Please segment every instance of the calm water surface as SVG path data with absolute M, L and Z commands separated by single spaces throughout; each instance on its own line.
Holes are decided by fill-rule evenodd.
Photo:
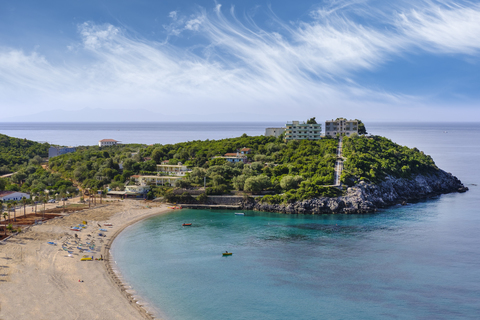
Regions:
M 157 312 L 169 319 L 478 319 L 480 314 L 480 200 L 479 190 L 480 124 L 426 124 L 421 126 L 406 124 L 377 124 L 366 127 L 372 133 L 386 136 L 401 144 L 419 148 L 433 157 L 438 166 L 458 176 L 470 189 L 468 193 L 444 195 L 428 201 L 390 208 L 373 215 L 331 215 L 311 216 L 250 212 L 244 217 L 235 216 L 231 211 L 184 210 L 146 220 L 128 228 L 115 241 L 112 252 L 121 272 L 142 298 L 158 308 Z M 226 250 L 233 252 L 233 256 L 224 258 L 220 254 Z M 193 222 L 193 227 L 181 227 L 183 222 Z
M 153 144 L 157 143 L 166 144 L 197 140 L 233 138 L 240 136 L 245 133 L 251 136 L 264 135 L 266 127 L 275 126 L 279 127 L 283 124 L 264 122 L 242 123 L 236 122 L 211 123 L 205 122 L 179 122 L 133 123 L 73 123 L 0 123 L 0 133 L 15 137 L 67 146 L 96 145 L 100 139 L 114 139 L 126 144 L 130 143 Z
M 244 218 L 227 211 L 203 211 L 185 210 L 145 220 L 126 229 L 115 241 L 112 250 L 119 269 L 138 294 L 166 318 L 175 320 L 192 319 L 480 319 L 480 194 L 479 190 L 480 178 L 480 123 L 451 124 L 447 123 L 367 123 L 369 133 L 385 136 L 402 145 L 417 148 L 432 156 L 439 167 L 456 175 L 471 190 L 467 193 L 445 195 L 428 201 L 391 208 L 372 215 L 332 215 L 310 216 L 249 212 Z M 66 145 L 92 145 L 102 138 L 112 138 L 127 143 L 170 143 L 193 140 L 229 138 L 243 134 L 262 135 L 265 127 L 283 125 L 279 123 L 168 123 L 140 124 L 136 123 L 112 124 L 30 124 L 0 124 L 0 132 L 11 136 Z M 220 254 L 226 250 L 233 252 L 233 256 L 224 258 Z M 193 222 L 193 227 L 181 227 L 183 222 Z

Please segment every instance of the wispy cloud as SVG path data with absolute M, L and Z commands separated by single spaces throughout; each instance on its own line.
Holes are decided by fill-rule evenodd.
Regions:
M 0 48 L 0 103 L 5 106 L 15 106 L 27 110 L 27 105 L 36 104 L 41 108 L 118 107 L 140 107 L 167 113 L 198 112 L 199 107 L 207 113 L 240 109 L 247 112 L 274 110 L 281 114 L 301 114 L 322 113 L 329 116 L 339 112 L 350 112 L 354 116 L 372 112 L 387 114 L 400 113 L 395 107 L 429 107 L 426 98 L 409 96 L 398 92 L 385 92 L 351 80 L 355 73 L 382 67 L 387 60 L 396 59 L 405 54 L 422 51 L 431 54 L 454 54 L 475 55 L 480 48 L 480 5 L 465 3 L 461 4 L 424 2 L 392 9 L 390 14 L 368 11 L 369 2 L 350 1 L 312 11 L 311 21 L 283 22 L 270 13 L 276 30 L 266 30 L 257 26 L 252 19 L 239 20 L 232 8 L 228 14 L 219 4 L 213 10 L 201 9 L 195 16 L 184 16 L 178 11 L 169 12 L 172 24 L 165 27 L 172 37 L 188 34 L 203 39 L 187 48 L 173 46 L 167 41 L 151 41 L 130 35 L 124 29 L 108 24 L 103 25 L 87 22 L 79 25 L 80 42 L 72 45 L 75 50 L 66 51 L 65 62 L 51 61 L 37 52 L 29 53 L 9 48 Z M 366 13 L 364 19 L 375 20 L 372 15 L 383 21 L 381 25 L 361 22 L 350 16 Z
M 460 53 L 472 55 L 478 54 L 480 47 L 480 4 L 469 4 L 469 6 L 457 4 L 452 4 L 440 6 L 430 4 L 422 10 L 413 9 L 399 14 L 400 19 L 397 24 L 399 29 L 405 36 L 408 39 L 424 49 L 434 52 L 453 53 Z

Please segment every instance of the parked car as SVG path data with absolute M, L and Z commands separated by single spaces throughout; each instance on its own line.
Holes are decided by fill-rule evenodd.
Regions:
M 55 203 L 55 201 L 56 200 L 52 199 L 47 202 L 49 203 Z

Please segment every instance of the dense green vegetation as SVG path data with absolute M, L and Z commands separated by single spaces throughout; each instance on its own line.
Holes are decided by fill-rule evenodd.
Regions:
M 40 143 L 24 139 L 15 138 L 0 134 L 0 175 L 2 175 L 17 171 L 18 166 L 23 166 L 31 162 L 34 164 L 40 164 L 42 156 L 47 158 L 49 145 L 48 143 Z
M 97 146 L 85 147 L 79 147 L 76 152 L 58 156 L 50 159 L 49 166 L 53 171 L 61 173 L 63 176 L 77 182 L 84 188 L 104 188 L 107 184 L 114 188 L 122 188 L 131 175 L 136 174 L 156 174 L 156 163 L 152 160 L 144 161 L 146 146 L 138 144 L 130 144 L 126 145 L 110 146 L 103 149 Z M 123 169 L 120 168 L 120 164 L 123 164 Z
M 205 180 L 208 194 L 223 194 L 235 191 L 266 195 L 260 201 L 272 204 L 290 202 L 321 196 L 338 196 L 342 191 L 329 186 L 333 184 L 338 140 L 327 138 L 316 141 L 285 141 L 281 138 L 258 136 L 251 137 L 245 134 L 240 137 L 220 140 L 192 141 L 174 144 L 148 146 L 137 144 L 121 145 L 102 148 L 95 146 L 77 148 L 76 152 L 55 157 L 49 160 L 49 172 L 40 166 L 47 152 L 48 145 L 0 135 L 0 162 L 7 172 L 18 171 L 9 179 L 0 179 L 0 190 L 16 190 L 41 195 L 46 191 L 50 194 L 76 193 L 77 187 L 100 189 L 108 187 L 122 191 L 126 185 L 132 182 L 130 177 L 137 174 L 146 175 L 157 174 L 157 164 L 165 162 L 172 164 L 182 163 L 193 169 L 184 180 L 178 180 L 176 187 L 182 189 L 194 189 L 203 187 Z M 346 159 L 341 179 L 344 184 L 353 185 L 361 180 L 376 182 L 382 181 L 387 175 L 408 178 L 415 174 L 434 172 L 438 169 L 431 158 L 418 150 L 400 146 L 385 138 L 376 136 L 370 137 L 355 135 L 344 138 L 343 154 Z M 227 153 L 236 153 L 243 148 L 249 148 L 250 152 L 246 155 L 248 162 L 231 163 L 221 156 Z M 176 197 L 171 188 L 158 187 L 153 189 L 152 196 Z M 184 193 L 181 198 L 186 201 L 197 201 Z M 309 122 L 316 122 L 314 117 Z
M 71 194 L 77 191 L 72 182 L 62 178 L 61 174 L 49 172 L 40 166 L 48 155 L 48 148 L 51 146 L 47 143 L 40 143 L 28 140 L 9 137 L 5 135 L 0 135 L 0 174 L 14 173 L 10 178 L 0 179 L 0 191 L 18 191 L 30 193 L 34 196 L 37 195 L 44 195 L 46 190 L 51 195 L 57 194 L 61 195 L 69 193 Z
M 348 185 L 352 185 L 361 180 L 376 182 L 384 180 L 387 175 L 399 178 L 409 178 L 414 174 L 424 173 L 423 174 L 433 173 L 438 170 L 432 158 L 415 148 L 412 149 L 404 146 L 401 146 L 384 137 L 376 136 L 369 137 L 356 135 L 351 137 L 345 137 L 343 141 L 343 156 L 347 158 L 344 164 L 344 170 L 342 174 L 342 182 Z
M 183 163 L 194 169 L 186 179 L 177 183 L 179 188 L 203 187 L 205 176 L 209 194 L 221 194 L 234 190 L 257 193 L 263 191 L 269 191 L 273 193 L 286 192 L 285 199 L 300 199 L 322 194 L 326 192 L 321 186 L 333 183 L 335 156 L 337 141 L 332 139 L 317 141 L 291 141 L 287 143 L 278 138 L 259 136 L 251 137 L 244 135 L 237 138 L 217 140 L 195 141 L 174 144 L 146 146 L 138 145 L 124 145 L 105 148 L 91 147 L 79 148 L 76 152 L 52 158 L 49 165 L 51 169 L 70 179 L 77 181 L 87 188 L 101 188 L 108 184 L 113 188 L 121 189 L 130 176 L 136 174 L 156 174 L 156 165 L 166 160 L 171 164 Z M 223 158 L 214 158 L 229 153 L 235 153 L 244 146 L 252 150 L 247 156 L 249 164 L 228 162 Z M 120 171 L 120 164 L 124 166 Z

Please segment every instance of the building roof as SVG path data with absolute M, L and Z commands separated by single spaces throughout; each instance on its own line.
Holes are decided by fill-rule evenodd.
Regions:
M 249 148 L 243 148 L 239 151 L 251 151 L 251 149 Z
M 160 165 L 157 164 L 157 167 L 176 167 L 180 168 L 182 167 L 186 167 L 186 165 L 162 165 L 164 164 Z
M 138 178 L 142 176 L 140 175 L 133 175 L 130 177 L 134 178 Z
M 182 177 L 172 176 L 165 176 L 149 175 L 144 175 L 139 177 L 142 177 L 147 178 L 164 179 L 182 179 Z
M 19 191 L 0 191 L 0 197 L 8 196 L 9 195 L 17 192 Z
M 112 139 L 103 139 L 98 142 L 119 142 L 119 141 Z
M 15 173 L 11 173 L 0 176 L 0 178 L 6 178 L 10 177 L 17 172 L 13 172 Z
M 239 155 L 236 153 L 226 153 L 224 156 L 226 157 L 237 156 Z
M 236 156 L 237 155 L 233 156 L 221 156 L 216 158 L 232 159 L 247 159 L 247 157 L 243 155 Z
M 115 195 L 133 195 L 140 194 L 136 192 L 124 191 L 109 191 L 108 190 L 107 195 L 111 194 L 110 195 L 114 194 Z

